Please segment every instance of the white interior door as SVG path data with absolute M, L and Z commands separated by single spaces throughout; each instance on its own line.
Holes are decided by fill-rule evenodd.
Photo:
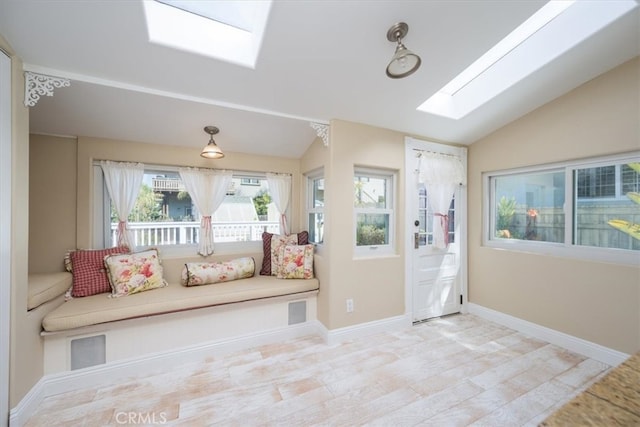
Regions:
M 465 187 L 458 185 L 449 209 L 449 243 L 446 249 L 436 248 L 433 244 L 433 212 L 429 211 L 428 195 L 424 185 L 418 182 L 417 169 L 417 155 L 422 150 L 462 156 L 466 167 L 466 150 L 459 148 L 412 140 L 407 145 L 407 206 L 410 211 L 407 215 L 407 231 L 409 243 L 407 272 L 409 279 L 408 292 L 411 296 L 407 302 L 411 308 L 412 320 L 416 322 L 462 311 L 464 298 L 466 294 L 466 276 L 465 272 L 466 258 L 466 198 Z
M 449 217 L 455 221 L 450 221 L 449 244 L 446 249 L 439 249 L 432 246 L 433 236 L 433 213 L 428 210 L 427 196 L 424 185 L 419 184 L 416 193 L 414 205 L 415 218 L 413 226 L 414 247 L 412 252 L 413 274 L 413 321 L 418 321 L 449 314 L 460 312 L 462 303 L 461 299 L 462 291 L 460 269 L 460 232 L 456 233 L 455 212 L 455 197 L 449 210 Z

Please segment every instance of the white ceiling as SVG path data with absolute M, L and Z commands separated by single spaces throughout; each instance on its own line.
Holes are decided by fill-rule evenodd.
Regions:
M 77 135 L 195 147 L 204 146 L 209 138 L 201 129 L 208 124 L 222 129 L 216 140 L 222 150 L 299 158 L 316 136 L 308 121 L 328 123 L 332 119 L 354 121 L 448 142 L 468 144 L 602 73 L 640 54 L 640 7 L 458 121 L 416 111 L 416 107 L 536 11 L 545 1 L 423 0 L 339 0 L 274 1 L 255 70 L 149 43 L 142 4 L 139 0 L 118 1 L 98 0 L 0 0 L 0 32 L 30 71 L 70 78 L 71 87 L 56 89 L 53 97 L 43 97 L 30 111 L 31 132 L 61 135 Z M 384 70 L 396 47 L 385 38 L 388 27 L 402 20 L 411 28 L 403 43 L 422 57 L 422 68 L 407 78 L 395 80 L 387 78 Z

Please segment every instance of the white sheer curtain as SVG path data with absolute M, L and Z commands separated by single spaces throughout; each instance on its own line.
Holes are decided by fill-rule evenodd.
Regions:
M 281 234 L 288 235 L 286 212 L 289 203 L 291 191 L 291 175 L 286 174 L 266 173 L 269 188 L 269 192 L 280 215 Z
M 223 170 L 188 168 L 179 169 L 180 175 L 185 187 L 201 216 L 199 247 L 198 253 L 203 256 L 208 256 L 214 252 L 214 242 L 211 221 L 211 217 L 222 203 L 226 194 L 232 179 L 232 172 Z
M 100 165 L 103 171 L 107 188 L 119 220 L 116 232 L 118 246 L 128 246 L 132 252 L 135 248 L 135 242 L 133 234 L 128 228 L 127 218 L 134 207 L 140 190 L 144 174 L 144 165 L 141 163 L 126 163 L 106 161 L 101 161 Z
M 446 248 L 449 244 L 448 237 L 449 220 L 448 211 L 456 189 L 457 185 L 466 185 L 466 172 L 463 164 L 460 158 L 452 155 L 428 152 L 423 152 L 420 157 L 419 170 L 419 181 L 425 185 L 428 203 L 430 208 L 434 214 L 433 233 L 433 243 L 436 248 Z

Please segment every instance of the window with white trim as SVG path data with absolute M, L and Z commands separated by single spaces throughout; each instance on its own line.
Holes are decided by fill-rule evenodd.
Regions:
M 488 210 L 485 210 L 485 243 L 490 246 L 536 251 L 561 255 L 571 249 L 571 254 L 580 257 L 626 262 L 639 260 L 640 251 L 640 153 L 615 156 L 507 171 L 488 173 L 484 175 Z
M 393 252 L 394 244 L 394 174 L 387 171 L 356 168 L 354 172 L 354 202 L 355 242 L 356 253 L 362 255 L 366 254 L 389 253 Z
M 134 231 L 136 247 L 152 246 L 171 247 L 195 247 L 199 240 L 200 215 L 181 181 L 178 167 L 145 165 L 143 183 L 134 208 L 129 216 L 129 228 Z M 259 172 L 234 172 L 233 178 L 223 202 L 211 218 L 215 244 L 239 242 L 261 241 L 263 231 L 280 234 L 279 214 L 270 196 L 266 175 Z M 110 198 L 105 186 L 103 174 L 99 164 L 94 164 L 94 247 L 115 246 L 115 229 L 117 222 Z
M 324 214 L 325 192 L 324 177 L 321 172 L 307 176 L 307 215 L 308 221 L 309 243 L 322 244 L 324 236 Z

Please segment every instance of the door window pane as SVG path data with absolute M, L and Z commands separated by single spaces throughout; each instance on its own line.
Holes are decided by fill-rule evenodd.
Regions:
M 429 209 L 428 200 L 428 195 L 424 185 L 420 184 L 418 191 L 418 196 L 419 244 L 421 246 L 429 245 L 433 244 L 433 222 L 434 224 L 433 212 Z M 455 195 L 451 202 L 448 213 L 448 243 L 455 243 Z

